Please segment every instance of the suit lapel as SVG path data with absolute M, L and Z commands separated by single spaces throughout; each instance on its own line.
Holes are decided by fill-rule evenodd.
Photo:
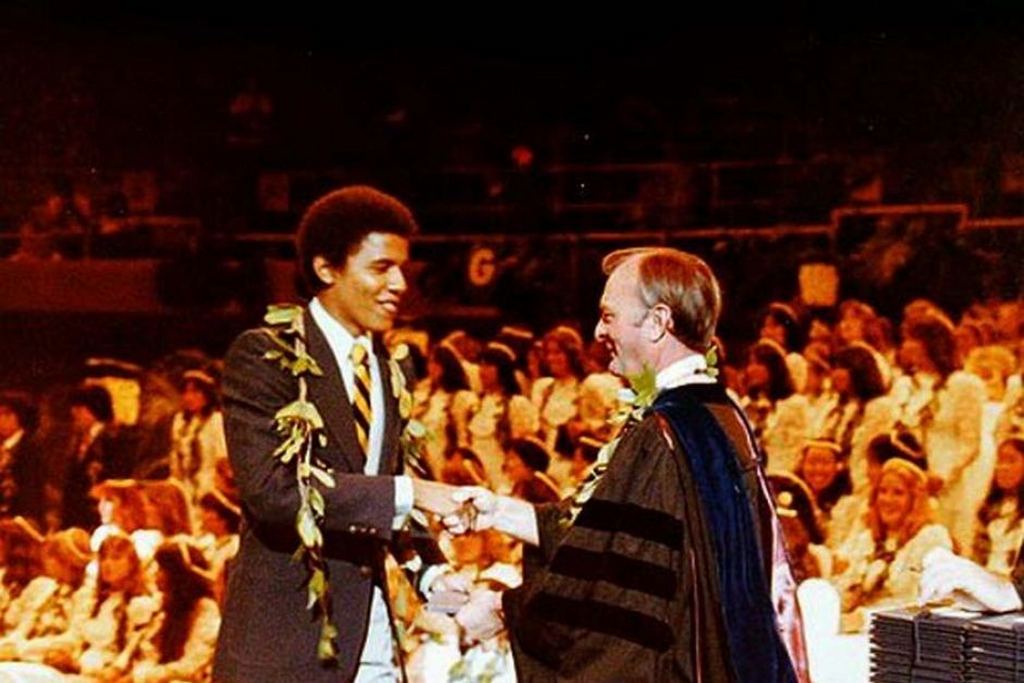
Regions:
M 351 472 L 364 472 L 366 459 L 357 441 L 350 399 L 347 394 L 339 367 L 324 335 L 307 309 L 304 314 L 305 332 L 308 353 L 313 357 L 323 372 L 322 376 L 309 375 L 307 382 L 310 399 L 317 407 L 324 422 L 329 435 L 340 451 Z
M 398 426 L 400 422 L 397 407 L 398 402 L 394 396 L 394 391 L 391 376 L 390 366 L 387 360 L 387 351 L 382 339 L 378 336 L 374 340 L 374 347 L 377 351 L 376 356 L 379 372 L 382 382 L 383 401 L 385 417 L 379 473 L 383 475 L 389 475 L 395 472 L 397 464 L 399 433 Z

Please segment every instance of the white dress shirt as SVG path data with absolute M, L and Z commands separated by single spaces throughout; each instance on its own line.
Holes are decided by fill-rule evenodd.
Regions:
M 660 390 L 670 389 L 689 384 L 712 384 L 718 381 L 707 373 L 707 363 L 704 356 L 696 354 L 684 358 L 671 364 L 656 374 L 656 387 Z
M 314 298 L 309 306 L 312 317 L 325 336 L 341 374 L 341 378 L 350 401 L 354 393 L 354 375 L 350 354 L 355 343 L 365 345 L 371 376 L 371 420 L 368 449 L 364 474 L 378 475 L 382 452 L 385 410 L 382 379 L 370 336 L 355 337 L 340 323 L 327 312 L 318 299 Z M 356 678 L 356 683 L 369 683 L 373 681 L 394 681 L 399 678 L 396 671 L 391 629 L 387 608 L 381 587 L 374 585 L 368 631 L 361 656 Z M 406 476 L 395 476 L 395 515 L 392 528 L 398 529 L 403 526 L 413 506 L 413 488 L 411 479 Z

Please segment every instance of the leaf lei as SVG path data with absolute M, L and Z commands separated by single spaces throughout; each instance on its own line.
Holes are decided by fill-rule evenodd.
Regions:
M 630 387 L 620 391 L 619 396 L 620 407 L 610 420 L 613 425 L 620 427 L 630 420 L 639 421 L 643 419 L 644 413 L 654 402 L 658 392 L 656 381 L 656 374 L 653 368 L 645 363 L 640 373 L 625 375 Z
M 622 430 L 627 423 L 639 423 L 657 396 L 656 374 L 651 366 L 644 364 L 642 371 L 634 375 L 626 375 L 631 388 L 621 390 L 619 396 L 620 408 L 609 420 L 621 433 L 602 447 L 589 473 L 577 488 L 559 522 L 562 528 L 566 529 L 573 524 L 585 504 L 592 496 L 607 470 L 610 461 L 621 438 Z
M 327 488 L 335 487 L 334 476 L 313 457 L 313 445 L 326 446 L 326 437 L 323 420 L 314 404 L 308 400 L 307 375 L 322 376 L 324 372 L 306 350 L 302 307 L 293 305 L 270 305 L 264 319 L 271 327 L 264 330 L 275 347 L 265 352 L 264 358 L 275 363 L 283 370 L 298 378 L 299 392 L 297 399 L 278 410 L 274 418 L 275 429 L 284 439 L 272 454 L 281 466 L 294 463 L 300 502 L 294 523 L 301 543 L 292 559 L 304 562 L 309 573 L 307 585 L 307 606 L 320 620 L 320 633 L 317 650 L 318 660 L 335 663 L 338 653 L 335 640 L 339 632 L 331 617 L 329 589 L 326 563 L 323 554 L 323 536 L 321 528 L 324 519 L 325 503 L 322 493 L 314 485 L 314 479 Z
M 639 423 L 656 400 L 659 392 L 656 379 L 657 375 L 653 367 L 645 363 L 640 372 L 626 376 L 630 388 L 620 390 L 619 397 L 620 407 L 608 421 L 615 427 L 621 430 L 629 423 Z M 586 502 L 590 499 L 606 470 L 621 437 L 621 432 L 619 435 L 601 448 L 590 473 L 576 490 L 566 511 L 559 523 L 565 528 L 572 524 Z M 704 356 L 708 367 L 703 373 L 717 378 L 717 350 L 713 345 Z
M 718 350 L 716 345 L 713 342 L 704 355 L 707 368 L 703 372 L 710 377 L 715 378 L 719 376 L 720 372 L 717 366 L 719 361 L 718 354 Z

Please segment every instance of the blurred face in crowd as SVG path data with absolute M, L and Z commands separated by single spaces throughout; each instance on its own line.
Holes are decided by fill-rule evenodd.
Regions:
M 64 584 L 75 584 L 73 567 L 65 556 L 56 542 L 50 540 L 44 546 L 41 556 L 42 571 L 44 575 L 52 578 Z
M 1024 478 L 1024 453 L 1019 445 L 1013 442 L 1005 442 L 998 448 L 995 475 L 995 484 L 1004 491 L 1016 491 Z
M 115 523 L 115 515 L 117 507 L 117 503 L 112 499 L 108 497 L 103 497 L 98 502 L 98 513 L 102 524 L 111 524 Z
M 1002 401 L 1006 392 L 1006 378 L 1001 370 L 988 363 L 979 363 L 971 368 L 973 375 L 974 374 L 985 383 L 988 401 Z
M 5 440 L 13 435 L 22 428 L 16 414 L 9 406 L 0 405 L 0 440 Z
M 975 328 L 965 325 L 961 325 L 956 328 L 954 333 L 958 352 L 961 358 L 967 358 L 971 351 L 980 345 L 981 341 Z
M 521 457 L 513 450 L 509 449 L 506 453 L 502 468 L 505 475 L 514 483 L 529 481 L 533 477 L 532 472 L 523 461 Z
M 767 387 L 770 377 L 768 369 L 753 356 L 751 356 L 745 371 L 745 381 L 748 391 L 751 390 L 761 389 Z
M 636 260 L 631 259 L 618 266 L 609 276 L 600 302 L 600 316 L 595 331 L 595 338 L 605 345 L 611 356 L 609 370 L 616 375 L 623 376 L 641 373 L 647 360 L 647 343 L 649 311 L 641 299 L 637 283 L 638 274 Z
M 803 391 L 803 393 L 812 396 L 819 396 L 822 392 L 826 390 L 826 381 L 827 371 L 815 365 L 809 365 Z
M 403 269 L 409 258 L 409 245 L 407 239 L 397 234 L 370 232 L 341 266 L 333 266 L 320 256 L 314 258 L 314 266 L 319 277 L 328 286 L 317 295 L 327 311 L 355 336 L 371 333 L 382 333 L 392 328 L 398 313 L 398 307 L 407 287 Z
M 857 341 L 864 341 L 864 322 L 861 318 L 851 314 L 847 314 L 839 322 L 836 329 L 841 341 L 847 344 Z
M 787 348 L 786 335 L 786 327 L 780 323 L 772 316 L 768 314 L 765 318 L 760 331 L 761 338 L 774 341 L 784 348 Z
M 203 391 L 197 386 L 195 382 L 189 381 L 185 383 L 182 394 L 182 406 L 185 411 L 190 414 L 195 414 L 200 412 L 207 407 L 207 398 Z
M 73 428 L 78 432 L 84 432 L 91 428 L 97 421 L 90 410 L 84 406 L 76 405 L 70 409 Z
M 443 373 L 443 369 L 440 363 L 436 361 L 432 356 L 427 361 L 427 373 L 428 377 L 432 383 L 436 383 L 440 381 Z
M 124 586 L 133 577 L 137 564 L 137 558 L 132 553 L 119 550 L 118 551 L 101 553 L 99 564 L 99 573 L 108 585 L 116 587 Z
M 837 367 L 832 369 L 832 387 L 840 396 L 845 397 L 849 396 L 852 392 L 852 381 L 850 373 L 848 369 L 841 367 Z
M 498 367 L 492 363 L 482 362 L 479 366 L 479 375 L 481 384 L 485 393 L 496 392 L 500 390 L 500 381 Z
M 541 362 L 543 349 L 539 342 L 532 345 L 527 352 L 527 370 L 531 378 L 540 377 L 542 373 Z
M 876 505 L 881 522 L 890 530 L 900 527 L 908 514 L 912 503 L 912 493 L 899 475 L 893 472 L 887 472 L 880 477 L 878 484 L 878 491 L 876 499 Z
M 544 344 L 544 359 L 550 373 L 554 378 L 564 378 L 572 374 L 568 356 L 558 343 L 553 341 L 549 341 Z
M 828 487 L 834 480 L 841 468 L 835 453 L 832 449 L 820 447 L 810 447 L 805 452 L 802 471 L 804 479 L 813 492 L 817 493 Z
M 908 337 L 902 342 L 899 353 L 899 361 L 901 365 L 906 371 L 911 373 L 918 372 L 927 372 L 935 369 L 924 346 L 919 340 Z

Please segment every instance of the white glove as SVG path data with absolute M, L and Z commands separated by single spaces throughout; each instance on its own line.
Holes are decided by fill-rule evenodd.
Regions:
M 1022 609 L 1022 602 L 1013 583 L 988 571 L 982 567 L 964 558 L 955 555 L 947 549 L 939 547 L 929 551 L 922 560 L 923 569 L 920 584 L 919 604 L 924 604 L 952 597 L 963 609 L 984 610 L 999 612 L 1008 612 Z
M 451 494 L 452 501 L 462 504 L 462 509 L 455 513 L 444 516 L 442 521 L 447 530 L 454 535 L 458 535 L 472 531 L 476 531 L 493 528 L 495 524 L 496 516 L 499 506 L 499 496 L 486 488 L 478 487 L 461 487 Z
M 501 593 L 481 588 L 472 594 L 469 601 L 455 616 L 456 622 L 463 628 L 465 640 L 469 643 L 486 641 L 500 633 L 504 627 L 501 609 Z

